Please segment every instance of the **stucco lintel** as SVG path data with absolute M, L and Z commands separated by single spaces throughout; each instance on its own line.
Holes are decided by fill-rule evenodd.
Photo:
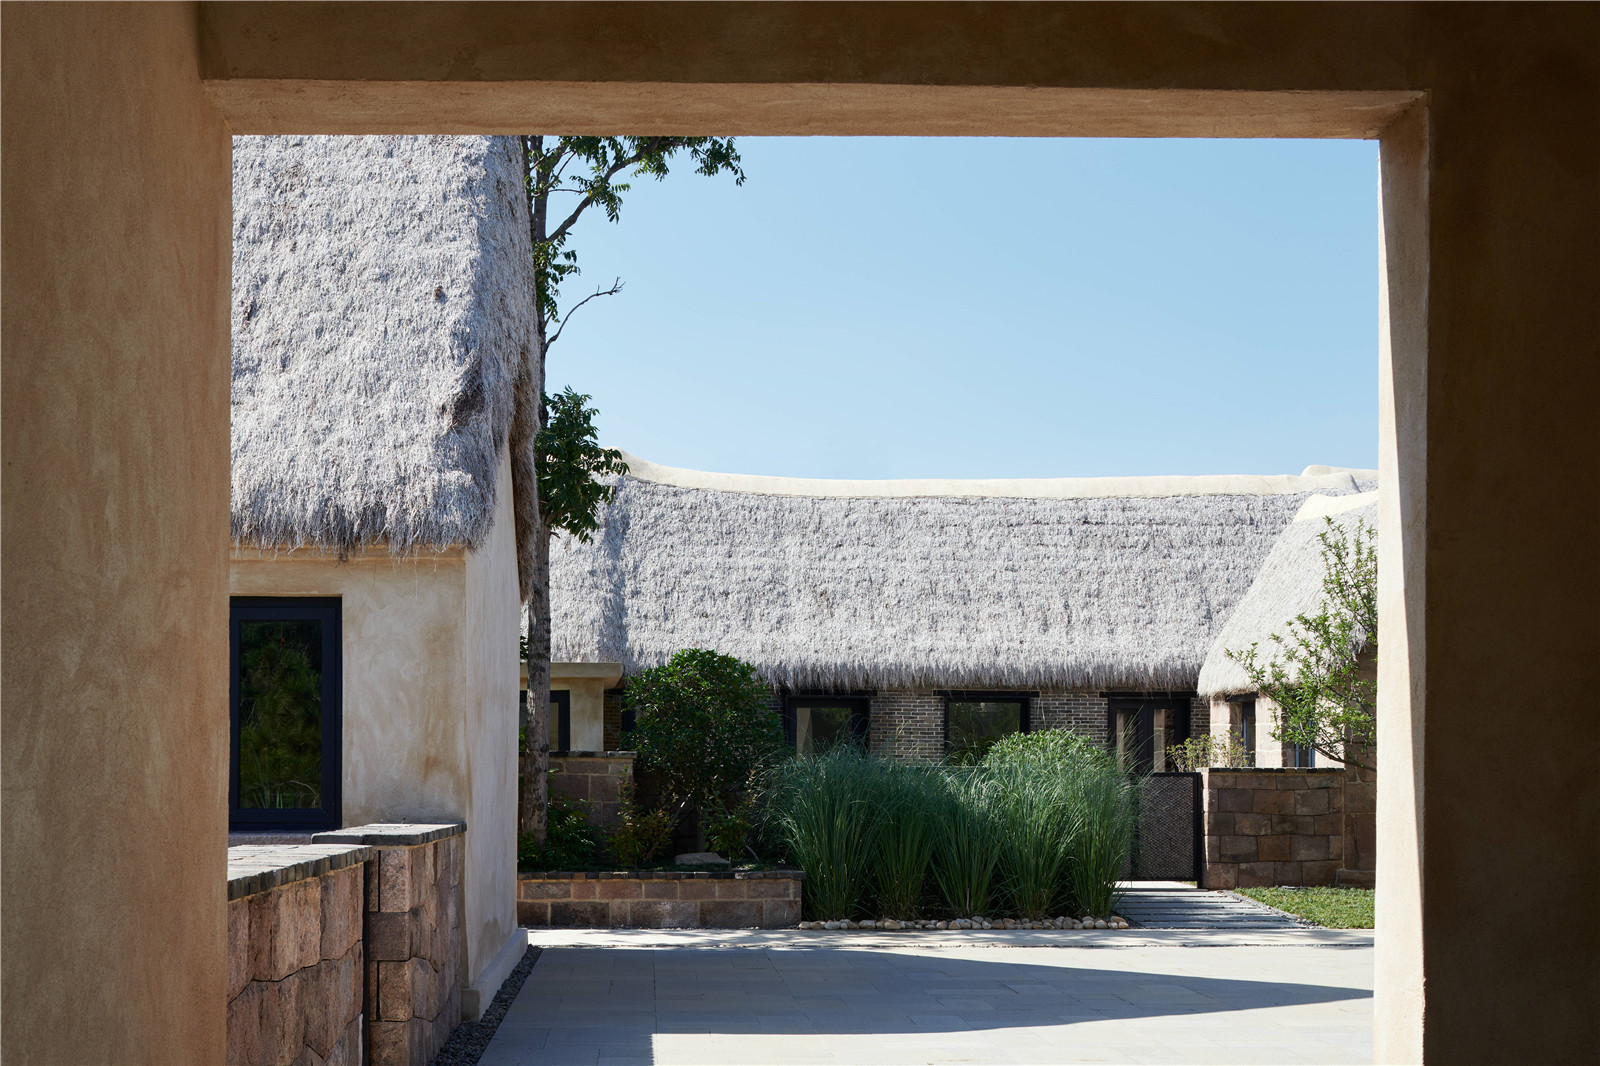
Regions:
M 621 663 L 582 663 L 552 662 L 550 672 L 551 682 L 553 686 L 559 681 L 602 681 L 610 684 L 621 680 L 622 673 Z

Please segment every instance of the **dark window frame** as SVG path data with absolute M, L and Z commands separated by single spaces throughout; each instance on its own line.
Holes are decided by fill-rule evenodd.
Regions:
M 1164 709 L 1175 713 L 1177 722 L 1182 728 L 1173 728 L 1169 746 L 1182 743 L 1192 737 L 1192 704 L 1193 692 L 1172 690 L 1145 692 L 1102 692 L 1101 696 L 1107 700 L 1106 719 L 1106 747 L 1114 755 L 1116 751 L 1116 721 L 1119 711 L 1130 710 L 1142 717 L 1145 710 Z M 1151 754 L 1151 770 L 1154 766 L 1153 748 Z M 1144 732 L 1139 730 L 1136 737 Z
M 1242 696 L 1227 700 L 1227 706 L 1239 706 L 1241 740 L 1245 749 L 1249 765 L 1253 767 L 1257 761 L 1256 738 L 1256 718 L 1257 698 L 1253 696 Z
M 1032 703 L 1040 694 L 1035 690 L 1019 691 L 967 690 L 939 690 L 935 694 L 943 699 L 942 716 L 942 750 L 947 758 L 950 753 L 950 708 L 952 703 L 992 702 L 997 703 L 1021 703 L 1019 734 L 1032 733 Z
M 549 724 L 555 727 L 550 731 L 556 743 L 552 743 L 552 750 L 569 752 L 571 740 L 571 689 L 550 689 L 549 708 L 553 714 Z
M 796 750 L 797 740 L 797 707 L 811 705 L 849 707 L 851 711 L 851 738 L 865 749 L 869 743 L 870 731 L 872 694 L 854 691 L 841 693 L 835 692 L 810 692 L 786 693 L 783 697 L 781 713 L 782 724 L 788 748 L 792 751 Z
M 231 597 L 229 619 L 230 667 L 229 830 L 250 831 L 274 830 L 313 831 L 339 828 L 342 824 L 342 602 L 338 597 Z M 321 776 L 321 808 L 281 811 L 241 809 L 239 805 L 240 785 L 240 621 L 319 621 L 323 623 L 321 718 L 322 745 Z

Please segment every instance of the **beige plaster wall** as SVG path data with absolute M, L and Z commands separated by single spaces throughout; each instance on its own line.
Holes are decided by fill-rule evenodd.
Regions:
M 477 916 L 467 931 L 464 1007 L 469 1018 L 477 1018 L 521 954 L 511 942 L 516 931 L 516 826 L 518 787 L 517 749 L 520 678 L 519 645 L 521 608 L 518 583 L 509 453 L 502 447 L 495 516 L 487 543 L 466 558 L 466 646 L 463 657 L 468 664 L 466 713 L 469 733 L 466 767 L 473 820 L 469 820 L 464 893 L 469 914 Z
M 551 687 L 553 691 L 563 690 L 570 693 L 570 751 L 605 751 L 604 726 L 605 692 L 621 679 L 621 665 L 611 663 L 553 663 L 551 669 Z
M 345 562 L 306 553 L 280 554 L 243 549 L 234 552 L 229 592 L 242 596 L 338 596 L 341 600 L 343 652 L 343 823 L 464 820 L 467 824 L 462 923 L 468 988 L 499 954 L 515 926 L 515 763 L 518 613 L 514 555 L 511 548 L 509 466 L 503 452 L 498 478 L 501 490 L 490 540 L 475 553 L 459 551 L 400 560 L 378 551 Z
M 1167 4 L 251 5 L 7 6 L 4 18 L 4 231 L 5 1051 L 7 1059 L 214 1059 L 221 1046 L 221 972 L 221 898 L 224 725 L 210 716 L 221 701 L 227 465 L 227 130 L 205 107 L 214 100 L 236 132 L 524 131 L 530 124 L 616 133 L 943 133 L 1383 136 L 1384 245 L 1389 275 L 1381 424 L 1384 643 L 1381 691 L 1378 1054 L 1388 1061 L 1581 1060 L 1600 1042 L 1600 911 L 1591 904 L 1600 851 L 1600 793 L 1591 786 L 1592 695 L 1600 686 L 1600 569 L 1594 565 L 1600 357 L 1600 8 L 1593 4 Z M 1561 919 L 1561 936 L 1532 939 L 1518 923 L 1483 923 L 1483 900 Z M 100 878 L 81 878 L 81 854 L 96 855 Z M 114 876 L 125 888 L 109 898 L 93 882 Z
M 199 89 L 195 8 L 176 5 L 6 5 L 0 18 L 0 154 L 4 207 L 0 276 L 3 378 L 3 563 L 0 854 L 0 1060 L 9 1063 L 222 1062 L 224 1057 L 226 897 L 227 628 L 230 153 L 227 127 Z

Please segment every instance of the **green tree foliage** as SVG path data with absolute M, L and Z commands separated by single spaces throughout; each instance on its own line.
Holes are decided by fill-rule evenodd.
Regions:
M 240 675 L 240 805 L 249 809 L 317 808 L 320 804 L 322 744 L 321 699 L 321 674 L 307 652 L 307 645 L 319 639 L 314 623 L 246 622 L 242 624 Z
M 1270 634 L 1274 647 L 1265 653 L 1256 642 L 1241 650 L 1227 649 L 1228 657 L 1239 663 L 1258 691 L 1278 704 L 1279 714 L 1272 733 L 1274 739 L 1311 748 L 1332 761 L 1372 770 L 1367 754 L 1376 740 L 1376 688 L 1372 669 L 1378 646 L 1376 531 L 1360 519 L 1348 534 L 1328 518 L 1319 538 L 1324 572 L 1321 608 L 1314 614 L 1302 614 L 1287 623 L 1285 635 Z
M 544 395 L 547 418 L 535 441 L 541 524 L 551 531 L 567 532 L 586 544 L 597 527 L 600 508 L 614 498 L 615 486 L 598 480 L 602 476 L 627 474 L 628 468 L 619 450 L 600 447 L 593 419 L 598 411 L 588 405 L 589 395 L 577 393 L 570 387 L 555 396 Z
M 667 802 L 695 806 L 708 820 L 715 821 L 741 811 L 751 782 L 765 766 L 787 753 L 780 720 L 769 708 L 770 688 L 752 666 L 736 658 L 701 649 L 687 649 L 677 652 L 667 664 L 642 672 L 628 683 L 625 699 L 637 716 L 630 743 L 636 749 L 639 769 L 659 775 Z
M 523 728 L 519 831 L 542 843 L 547 830 L 550 647 L 549 542 L 553 531 L 561 529 L 585 540 L 596 527 L 598 508 L 609 499 L 609 491 L 592 483 L 597 474 L 626 472 L 617 451 L 598 448 L 588 398 L 569 389 L 553 399 L 542 391 L 547 350 L 561 335 L 576 310 L 592 300 L 622 291 L 620 278 L 562 309 L 561 286 L 581 273 L 576 252 L 569 244 L 574 225 L 593 207 L 617 223 L 633 177 L 666 178 L 677 160 L 687 159 L 695 173 L 707 176 L 730 173 L 739 185 L 745 180 L 733 139 L 705 137 L 593 137 L 528 135 L 521 136 L 535 283 L 536 343 L 531 362 L 519 375 L 511 448 L 518 543 L 533 546 L 526 568 L 519 555 L 519 584 L 529 611 L 529 635 L 523 650 L 529 671 L 528 712 Z

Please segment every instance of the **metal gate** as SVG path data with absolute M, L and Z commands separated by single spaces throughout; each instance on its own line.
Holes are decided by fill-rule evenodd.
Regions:
M 1123 880 L 1195 880 L 1198 884 L 1203 853 L 1201 838 L 1201 775 L 1197 773 L 1161 772 L 1141 776 L 1133 843 L 1122 876 Z

